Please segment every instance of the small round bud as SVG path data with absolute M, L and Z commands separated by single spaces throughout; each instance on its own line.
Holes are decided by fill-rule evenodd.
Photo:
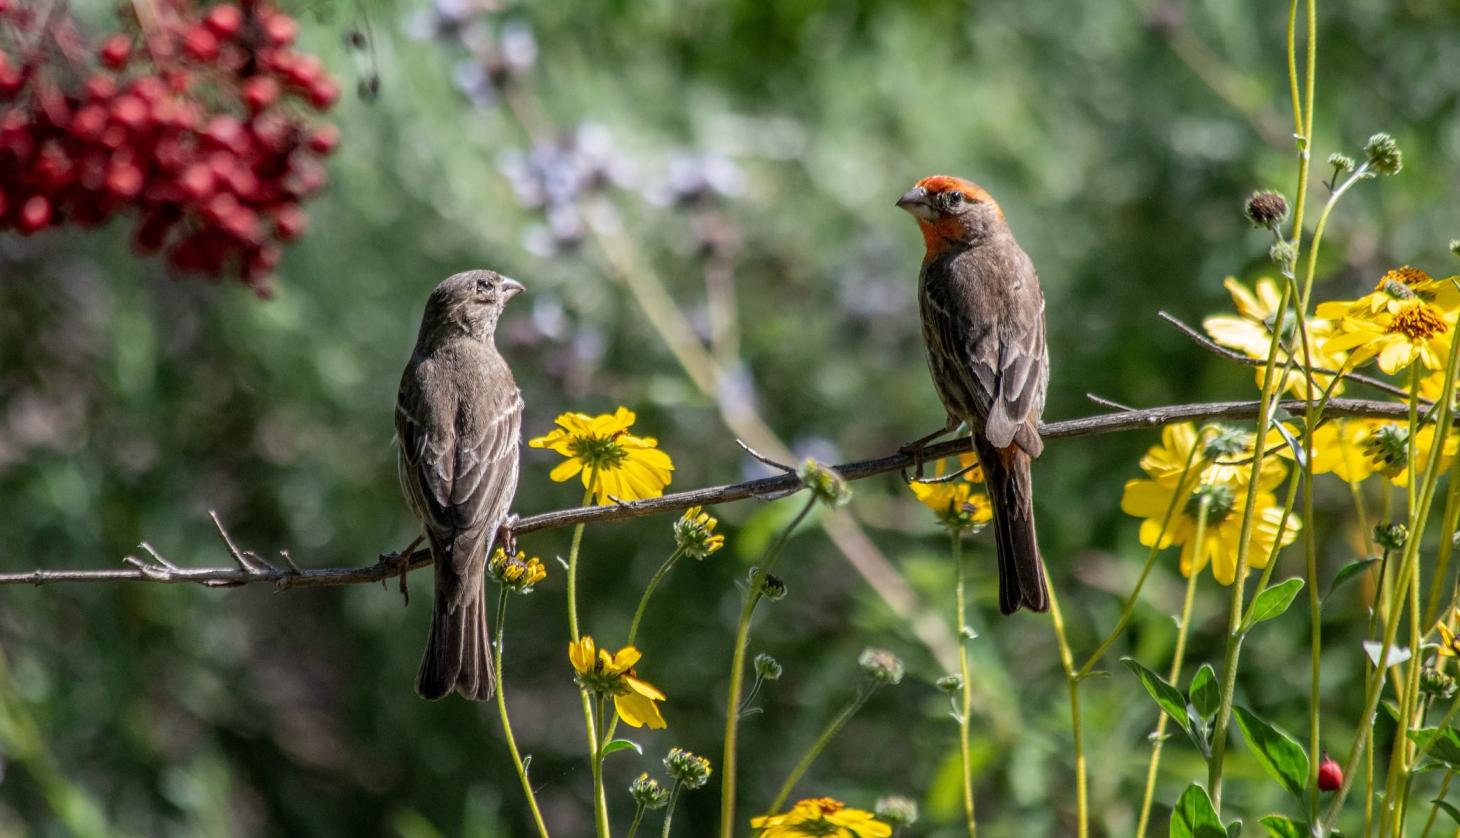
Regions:
M 772 602 L 780 601 L 787 595 L 787 588 L 784 580 L 773 574 L 760 574 L 757 570 L 754 575 L 761 577 L 756 580 L 762 596 Z
M 1370 168 L 1377 173 L 1383 175 L 1394 175 L 1402 170 L 1402 153 L 1396 142 L 1389 134 L 1380 132 L 1371 136 L 1366 144 L 1364 149 Z
M 765 681 L 774 681 L 779 679 L 783 673 L 782 665 L 771 655 L 764 653 L 759 653 L 753 660 L 753 666 L 757 676 Z
M 808 489 L 817 500 L 832 508 L 844 505 L 851 499 L 852 492 L 844 478 L 834 470 L 819 463 L 813 459 L 808 458 L 800 467 L 797 473 L 804 487 Z
M 637 804 L 649 810 L 656 810 L 664 807 L 668 803 L 670 791 L 662 786 L 658 781 L 652 778 L 647 773 L 643 773 L 630 784 L 629 790 Z
M 1356 164 L 1353 158 L 1341 153 L 1335 152 L 1328 157 L 1328 163 L 1334 168 L 1336 172 L 1346 173 L 1351 172 L 1355 169 Z
M 1269 250 L 1269 255 L 1272 262 L 1285 272 L 1291 272 L 1298 256 L 1298 250 L 1290 241 L 1282 240 L 1273 244 Z
M 1425 668 L 1420 672 L 1419 688 L 1422 693 L 1434 699 L 1447 700 L 1454 696 L 1457 690 L 1457 686 L 1454 678 L 1433 668 Z
M 1285 197 L 1277 192 L 1268 190 L 1255 192 L 1250 196 L 1245 205 L 1244 212 L 1249 221 L 1256 227 L 1274 229 L 1288 217 L 1288 203 Z
M 1343 774 L 1340 765 L 1325 753 L 1318 769 L 1318 786 L 1320 790 L 1327 792 L 1335 791 L 1343 785 Z
M 1407 526 L 1401 523 L 1387 523 L 1374 526 L 1374 542 L 1386 550 L 1397 551 L 1403 549 L 1407 541 L 1409 534 Z
M 1460 257 L 1460 239 L 1450 240 L 1449 247 L 1450 252 L 1457 257 Z
M 705 512 L 698 506 L 688 508 L 674 525 L 673 529 L 676 546 L 686 555 L 698 559 L 702 559 L 720 550 L 724 544 L 724 536 L 713 533 L 718 523 L 717 519 Z
M 858 661 L 860 666 L 870 679 L 880 685 L 896 685 L 902 680 L 905 671 L 903 661 L 893 653 L 884 649 L 868 646 L 860 655 Z
M 963 688 L 964 684 L 962 676 L 958 674 L 951 674 L 938 678 L 935 682 L 935 687 L 942 692 L 951 695 L 960 692 Z
M 917 803 L 912 799 L 901 796 L 884 796 L 877 800 L 874 807 L 874 811 L 877 817 L 894 828 L 914 825 L 918 819 L 919 813 Z
M 696 789 L 706 785 L 712 772 L 709 760 L 677 747 L 671 749 L 663 760 L 666 769 L 673 780 L 688 789 Z

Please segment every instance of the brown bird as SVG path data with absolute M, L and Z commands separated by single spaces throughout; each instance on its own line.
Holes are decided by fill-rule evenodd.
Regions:
M 1000 610 L 1007 615 L 1023 606 L 1039 612 L 1048 609 L 1048 595 L 1033 517 L 1030 466 L 1044 448 L 1038 428 L 1044 405 L 1049 373 L 1045 337 L 1044 300 L 1033 264 L 1015 239 L 998 204 L 984 189 L 966 180 L 947 176 L 924 177 L 896 203 L 916 218 L 926 246 L 919 282 L 921 318 L 932 379 L 949 418 L 946 427 L 905 447 L 920 454 L 923 446 L 966 422 L 985 475 L 992 502 L 1000 581 Z
M 481 270 L 458 273 L 436 286 L 427 302 L 415 347 L 399 386 L 395 420 L 399 447 L 399 479 L 409 507 L 420 522 L 435 565 L 435 590 L 431 628 L 417 683 L 417 692 L 434 701 L 455 690 L 470 700 L 488 700 L 496 689 L 484 588 L 485 563 L 501 528 L 507 523 L 518 481 L 520 429 L 523 401 L 509 367 L 494 345 L 495 327 L 507 301 L 524 289 L 520 283 L 491 271 Z

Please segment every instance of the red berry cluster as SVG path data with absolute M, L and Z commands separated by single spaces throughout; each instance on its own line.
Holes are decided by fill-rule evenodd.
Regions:
M 134 248 L 140 253 L 163 252 L 171 269 L 215 278 L 232 274 L 264 293 L 266 278 L 279 262 L 281 245 L 304 232 L 307 218 L 299 203 L 323 188 L 326 177 L 320 158 L 334 151 L 340 136 L 334 125 L 309 123 L 307 110 L 327 111 L 339 97 L 339 88 L 316 57 L 292 50 L 297 27 L 292 17 L 259 0 L 224 2 L 203 9 L 179 0 L 146 4 L 157 13 L 133 34 L 112 34 L 95 50 L 99 68 L 60 49 L 25 55 L 0 43 L 0 230 L 13 228 L 26 235 L 68 222 L 87 228 L 125 210 L 135 210 Z M 7 0 L 0 0 L 0 23 L 21 31 L 36 21 L 17 18 Z

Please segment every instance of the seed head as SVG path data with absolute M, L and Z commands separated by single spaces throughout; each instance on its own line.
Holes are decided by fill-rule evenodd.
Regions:
M 902 679 L 905 672 L 903 661 L 893 653 L 884 649 L 869 646 L 859 655 L 859 665 L 869 678 L 879 685 L 897 685 Z
M 1367 157 L 1370 169 L 1381 175 L 1394 175 L 1402 170 L 1402 153 L 1396 142 L 1389 134 L 1380 132 L 1371 136 L 1365 146 L 1365 153 Z
M 1256 227 L 1274 229 L 1286 219 L 1288 214 L 1288 202 L 1282 194 L 1271 190 L 1254 192 L 1246 202 L 1244 212 L 1249 221 Z

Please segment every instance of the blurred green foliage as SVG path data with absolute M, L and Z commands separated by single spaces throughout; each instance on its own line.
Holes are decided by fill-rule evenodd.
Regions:
M 1053 374 L 1047 419 L 1090 414 L 1087 391 L 1135 405 L 1253 396 L 1252 374 L 1201 352 L 1154 317 L 1164 307 L 1191 321 L 1227 305 L 1220 279 L 1264 274 L 1267 242 L 1243 221 L 1240 202 L 1255 187 L 1294 189 L 1284 41 L 1285 3 L 794 2 L 649 2 L 523 4 L 483 16 L 487 33 L 532 32 L 538 56 L 520 82 L 556 126 L 599 125 L 616 182 L 605 190 L 646 259 L 704 331 L 706 239 L 733 267 L 747 399 L 799 450 L 833 462 L 887 452 L 942 420 L 925 372 L 913 294 L 921 241 L 892 201 L 920 176 L 945 171 L 978 180 L 1000 200 L 1046 289 Z M 525 281 L 499 339 L 527 398 L 526 433 L 544 433 L 558 412 L 631 406 L 678 464 L 672 490 L 759 475 L 589 244 L 556 249 L 502 171 L 528 141 L 502 102 L 475 103 L 460 89 L 471 55 L 457 37 L 417 37 L 434 12 L 422 2 L 301 3 L 302 42 L 348 82 L 379 74 L 380 96 L 338 108 L 343 139 L 305 239 L 288 250 L 270 303 L 236 287 L 173 280 L 127 251 L 125 230 L 0 240 L 0 569 L 114 567 L 144 539 L 181 565 L 228 563 L 205 514 L 215 508 L 243 546 L 315 567 L 366 564 L 414 534 L 396 485 L 390 410 L 427 290 L 452 271 L 486 265 Z M 0 639 L 7 662 L 0 740 L 0 834 L 519 836 L 529 827 L 492 707 L 418 701 L 410 690 L 426 629 L 428 573 L 416 574 L 409 608 L 392 586 L 286 592 L 127 583 L 0 590 Z M 786 665 L 742 730 L 742 812 L 757 814 L 805 745 L 855 689 L 857 651 L 871 642 L 906 656 L 907 681 L 877 693 L 801 784 L 867 808 L 878 794 L 909 794 L 925 807 L 916 835 L 954 835 L 959 808 L 955 727 L 933 682 L 945 672 L 813 526 L 796 535 L 781 566 L 792 594 L 761 612 L 751 646 Z M 1387 129 L 1406 151 L 1404 174 L 1360 188 L 1331 224 L 1319 296 L 1346 295 L 1396 263 L 1447 272 L 1460 148 L 1454 76 L 1460 11 L 1440 0 L 1322 5 L 1316 161 Z M 991 544 L 975 544 L 978 813 L 988 836 L 1069 833 L 1073 808 L 1067 700 L 1047 619 L 996 616 Z M 747 502 L 718 510 L 730 549 L 679 568 L 657 595 L 642 631 L 643 673 L 667 692 L 668 732 L 635 733 L 648 755 L 609 758 L 610 805 L 626 821 L 629 781 L 675 744 L 718 759 L 720 712 L 741 577 L 789 505 Z M 1041 541 L 1080 654 L 1110 628 L 1144 554 L 1117 501 L 1152 433 L 1055 442 L 1035 469 Z M 569 669 L 559 567 L 511 607 L 506 668 L 515 726 L 550 823 L 564 837 L 589 833 L 589 779 Z M 1130 654 L 1164 671 L 1182 590 L 1174 559 L 1159 566 L 1128 633 L 1107 656 L 1113 676 L 1084 689 L 1097 831 L 1131 832 L 1156 711 L 1116 659 Z M 642 585 L 672 546 L 669 517 L 591 527 L 585 540 L 584 622 L 595 636 L 621 638 Z M 952 611 L 946 539 L 893 477 L 859 482 L 851 508 L 932 610 Z M 1293 731 L 1304 731 L 1307 617 L 1296 608 L 1248 644 L 1238 701 Z M 1357 645 L 1367 613 L 1357 586 L 1333 598 L 1325 615 L 1325 711 L 1346 738 L 1360 698 Z M 1226 802 L 1249 823 L 1288 804 L 1244 746 L 1233 745 Z M 1320 485 L 1319 535 L 1324 579 L 1356 554 L 1345 491 Z M 1202 581 L 1188 669 L 1220 660 L 1226 591 Z M 550 454 L 525 450 L 519 513 L 573 505 L 579 489 L 549 482 Z M 1202 764 L 1186 742 L 1172 742 L 1163 764 L 1157 824 Z M 683 799 L 679 834 L 706 834 L 717 807 L 715 783 Z M 567 552 L 567 531 L 525 536 L 522 547 L 546 560 Z M 712 193 L 676 203 L 663 197 L 703 175 Z M 1300 574 L 1300 552 L 1291 547 L 1276 578 Z M 94 29 L 108 26 L 106 4 L 83 10 Z M 352 30 L 369 32 L 367 52 L 346 48 Z

